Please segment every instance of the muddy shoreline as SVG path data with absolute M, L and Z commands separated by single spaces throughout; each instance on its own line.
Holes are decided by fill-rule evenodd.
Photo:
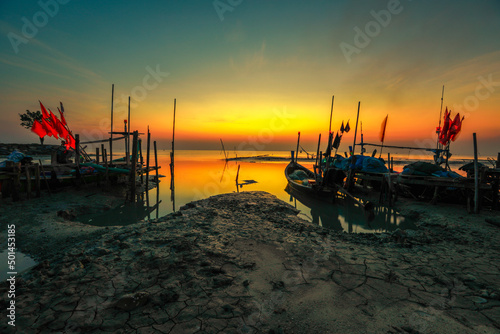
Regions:
M 219 195 L 187 204 L 178 211 L 153 222 L 144 222 L 122 227 L 95 227 L 71 221 L 57 215 L 57 211 L 113 208 L 122 200 L 93 187 L 24 202 L 2 202 L 0 213 L 3 235 L 5 223 L 15 224 L 19 250 L 35 257 L 41 263 L 16 279 L 16 328 L 18 333 L 321 333 L 353 332 L 388 333 L 498 333 L 500 329 L 500 262 L 499 227 L 485 222 L 499 220 L 499 213 L 484 211 L 479 215 L 468 214 L 464 208 L 445 204 L 432 206 L 427 203 L 399 200 L 396 206 L 399 211 L 416 219 L 419 230 L 377 234 L 350 234 L 323 229 L 299 218 L 296 209 L 266 192 L 248 192 Z M 0 325 L 1 333 L 17 332 L 4 319 Z M 0 291 L 5 297 L 8 287 L 5 282 L 0 285 Z M 2 297 L 1 308 L 6 311 L 8 299 Z

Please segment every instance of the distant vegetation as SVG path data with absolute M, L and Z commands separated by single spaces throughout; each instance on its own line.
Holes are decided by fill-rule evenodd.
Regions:
M 42 114 L 40 111 L 32 112 L 28 110 L 25 111 L 27 112 L 23 114 L 19 114 L 21 121 L 20 125 L 30 130 L 31 130 L 34 121 L 37 120 L 41 122 L 42 120 Z M 40 142 L 43 146 L 44 138 L 38 138 L 40 139 Z

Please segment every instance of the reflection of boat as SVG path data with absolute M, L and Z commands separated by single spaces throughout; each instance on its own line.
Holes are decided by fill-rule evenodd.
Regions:
M 311 219 L 312 223 L 337 231 L 343 231 L 342 225 L 338 217 L 339 215 L 337 206 L 331 204 L 323 201 L 319 201 L 314 198 L 294 189 L 287 185 L 285 190 L 291 197 L 291 199 L 294 198 L 305 206 L 310 208 Z
M 293 189 L 304 194 L 311 195 L 326 200 L 333 200 L 336 193 L 336 189 L 319 184 L 319 180 L 315 174 L 311 171 L 303 166 L 292 161 L 287 166 L 285 169 L 285 175 L 287 179 L 289 187 Z
M 397 228 L 406 229 L 416 229 L 416 226 L 410 221 L 393 209 L 381 206 L 377 206 L 372 210 L 368 211 L 363 209 L 362 205 L 348 196 L 343 196 L 341 193 L 334 204 L 316 200 L 312 197 L 306 195 L 287 186 L 284 190 L 304 206 L 310 210 L 310 219 L 312 223 L 317 224 L 323 227 L 338 231 L 344 231 L 349 233 L 356 232 L 388 232 L 396 230 Z

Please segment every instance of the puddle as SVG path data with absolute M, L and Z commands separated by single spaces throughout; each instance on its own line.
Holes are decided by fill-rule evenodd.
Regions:
M 135 203 L 125 203 L 115 208 L 108 210 L 103 213 L 86 214 L 78 216 L 76 220 L 85 224 L 97 226 L 124 226 L 134 224 L 142 220 L 150 220 L 153 211 L 157 210 L 158 204 L 151 207 L 146 205 L 144 201 L 140 201 Z
M 30 257 L 16 250 L 15 259 L 15 272 L 17 272 L 17 276 L 23 272 L 35 266 L 38 263 Z M 11 272 L 11 271 L 8 267 L 8 254 L 7 250 L 3 250 L 5 251 L 0 252 L 0 281 L 4 281 L 11 276 L 6 273 Z
M 418 229 L 413 221 L 405 217 L 393 209 L 382 206 L 374 206 L 373 213 L 366 211 L 351 199 L 347 198 L 343 199 L 337 198 L 334 204 L 304 195 L 288 188 L 286 189 L 290 196 L 290 204 L 294 205 L 297 209 L 301 210 L 301 217 L 306 218 L 313 223 L 323 227 L 338 231 L 342 231 L 350 233 L 373 233 L 390 232 L 398 229 Z

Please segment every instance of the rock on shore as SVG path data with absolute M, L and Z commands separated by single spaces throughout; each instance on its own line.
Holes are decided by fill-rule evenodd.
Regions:
M 350 235 L 322 229 L 300 219 L 296 209 L 265 192 L 244 192 L 216 196 L 187 204 L 178 211 L 154 222 L 142 222 L 124 227 L 97 228 L 61 221 L 55 223 L 73 233 L 46 232 L 45 247 L 58 249 L 44 252 L 45 260 L 17 280 L 17 328 L 20 333 L 331 333 L 497 333 L 500 329 L 500 282 L 498 228 L 487 224 L 474 227 L 454 221 L 456 214 L 438 219 L 422 211 L 419 232 L 371 235 Z M 0 324 L 1 333 L 11 332 L 5 321 Z M 0 293 L 5 296 L 7 286 L 2 283 Z M 1 302 L 2 309 L 7 306 L 4 297 Z M 25 244 L 35 247 L 34 240 Z

